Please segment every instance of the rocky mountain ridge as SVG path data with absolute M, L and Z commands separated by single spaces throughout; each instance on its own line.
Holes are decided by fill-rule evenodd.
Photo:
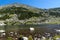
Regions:
M 60 8 L 44 9 L 38 8 L 37 8 L 26 5 L 22 4 L 8 4 L 10 5 L 2 6 L 0 8 L 0 20 L 4 20 L 5 22 L 3 23 L 10 25 L 11 24 L 12 25 L 25 24 L 39 24 L 43 23 L 56 24 L 60 24 Z M 12 21 L 13 21 L 13 22 L 12 23 Z

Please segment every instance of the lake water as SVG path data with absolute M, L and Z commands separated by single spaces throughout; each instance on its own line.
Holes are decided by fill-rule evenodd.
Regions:
M 32 28 L 43 30 L 54 31 L 54 29 L 60 29 L 60 24 L 42 24 L 38 25 L 37 23 L 37 25 L 33 25 L 33 24 L 28 25 L 24 24 L 26 25 L 13 25 L 15 26 L 9 25 L 11 26 L 8 25 L 4 26 L 0 26 L 0 31 L 1 29 L 8 30 L 12 30 L 25 29 L 29 29 L 30 27 L 34 27 Z

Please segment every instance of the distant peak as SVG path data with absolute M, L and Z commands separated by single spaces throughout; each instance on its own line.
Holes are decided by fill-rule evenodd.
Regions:
M 19 7 L 25 4 L 14 2 L 16 3 L 12 3 L 4 6 L 9 7 L 7 6 L 11 7 L 14 6 Z
M 16 6 L 17 7 L 25 5 L 24 4 L 16 2 L 11 4 L 9 5 L 11 6 Z
M 13 5 L 17 5 L 21 3 L 14 2 L 16 3 L 12 3 Z

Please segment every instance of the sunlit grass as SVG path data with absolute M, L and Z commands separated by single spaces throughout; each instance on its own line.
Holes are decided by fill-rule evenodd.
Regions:
M 48 24 L 60 24 L 60 21 L 55 21 L 57 22 L 48 22 Z

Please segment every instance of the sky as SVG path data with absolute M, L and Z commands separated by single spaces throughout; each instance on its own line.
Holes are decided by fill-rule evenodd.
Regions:
M 60 7 L 60 0 L 0 0 L 0 6 L 9 4 L 16 3 L 20 3 L 28 5 L 39 8 L 53 8 Z

